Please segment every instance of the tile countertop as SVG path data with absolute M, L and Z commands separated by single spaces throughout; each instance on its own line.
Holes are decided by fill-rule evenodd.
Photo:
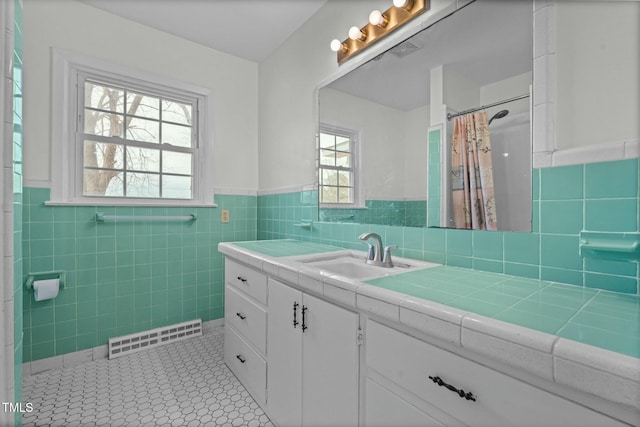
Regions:
M 249 242 L 220 243 L 219 251 L 274 276 L 298 285 L 302 289 L 323 295 L 327 298 L 392 320 L 540 377 L 640 410 L 640 297 L 569 285 L 454 267 L 438 266 L 362 281 L 329 275 L 300 262 L 305 256 L 327 252 L 349 251 L 334 246 L 285 239 Z

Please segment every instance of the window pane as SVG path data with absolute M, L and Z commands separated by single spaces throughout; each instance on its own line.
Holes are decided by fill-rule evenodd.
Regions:
M 159 175 L 155 174 L 135 173 L 127 173 L 126 188 L 126 193 L 128 197 L 159 197 L 160 193 L 159 188 Z
M 336 203 L 337 201 L 337 188 L 335 187 L 322 187 L 321 196 L 321 202 L 324 203 Z
M 131 92 L 127 92 L 127 114 L 159 120 L 159 108 L 160 102 L 159 98 L 152 97 Z
M 108 196 L 123 197 L 122 172 L 107 170 L 84 169 L 83 194 L 89 196 Z
M 127 139 L 131 140 L 157 143 L 159 140 L 159 122 L 155 121 L 129 117 L 130 122 L 128 123 L 126 137 Z
M 339 188 L 338 193 L 338 203 L 351 203 L 351 189 L 349 188 Z
M 186 153 L 179 153 L 167 151 L 163 151 L 162 156 L 163 156 L 162 169 L 162 173 L 174 173 L 186 175 L 192 175 L 192 154 Z
M 351 177 L 351 173 L 346 171 L 338 171 L 338 184 L 341 186 L 352 186 Z
M 322 170 L 322 185 L 334 185 L 334 186 L 338 184 L 337 175 L 338 177 L 337 171 L 331 170 Z
M 162 176 L 162 198 L 171 198 L 188 199 L 192 198 L 192 177 L 167 176 Z
M 340 151 L 335 153 L 336 159 L 336 165 L 339 166 L 346 167 L 350 167 L 350 154 L 346 152 L 340 152 Z
M 184 126 L 162 123 L 162 143 L 170 144 L 175 146 L 186 147 L 192 147 L 192 127 Z
M 86 140 L 84 142 L 84 167 L 89 167 L 109 169 L 123 169 L 124 163 L 124 146 L 119 144 L 104 143 Z
M 324 133 L 320 133 L 320 148 L 322 148 L 335 149 L 335 138 L 333 135 Z
M 322 165 L 335 166 L 335 151 L 327 150 L 320 150 L 320 164 Z
M 120 113 L 124 113 L 124 90 L 87 81 L 85 81 L 85 107 L 87 107 Z
M 85 109 L 84 133 L 112 137 L 110 136 L 122 137 L 122 129 L 123 115 L 112 113 L 107 113 L 100 111 Z
M 160 151 L 155 149 L 147 149 L 135 147 L 127 147 L 126 151 L 127 153 L 127 170 L 131 170 L 149 172 L 159 172 L 160 162 L 159 164 L 160 156 Z
M 336 150 L 343 151 L 351 151 L 350 144 L 350 138 L 341 136 L 336 136 Z
M 162 116 L 163 121 L 167 121 L 189 125 L 193 124 L 192 123 L 192 107 L 190 104 L 186 104 L 172 101 L 163 100 L 163 112 L 162 110 L 163 118 Z

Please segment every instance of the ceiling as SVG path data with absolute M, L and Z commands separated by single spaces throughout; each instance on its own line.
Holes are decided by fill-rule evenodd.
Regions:
M 257 62 L 263 61 L 324 4 L 327 0 L 140 0 L 80 0 L 87 4 L 122 17 L 229 54 Z

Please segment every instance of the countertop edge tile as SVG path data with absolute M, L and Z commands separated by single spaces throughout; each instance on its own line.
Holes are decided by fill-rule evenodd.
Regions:
M 277 277 L 278 277 L 279 263 L 277 263 L 273 261 L 268 259 L 264 259 L 263 264 L 262 271 L 267 274 Z
M 310 291 L 322 295 L 324 286 L 323 281 L 318 278 L 316 274 L 311 273 L 307 271 L 306 272 L 304 268 L 299 271 L 299 279 L 298 286 L 302 289 Z
M 285 264 L 281 263 L 278 268 L 278 277 L 290 283 L 297 285 L 299 284 L 299 269 Z
M 554 356 L 554 381 L 559 384 L 565 385 L 580 390 L 607 400 L 613 402 L 633 407 L 637 410 L 640 410 L 640 384 L 631 379 L 623 377 L 569 360 L 558 356 Z
M 400 304 L 402 311 L 402 308 L 421 313 L 460 326 L 462 325 L 462 319 L 466 316 L 470 314 L 468 311 L 461 310 L 456 308 L 435 302 L 416 297 L 407 296 Z
M 446 341 L 461 347 L 461 327 L 460 323 L 449 322 L 438 317 L 428 314 L 423 311 L 416 311 L 400 305 L 400 323 L 423 333 Z
M 541 351 L 492 335 L 466 328 L 463 326 L 461 334 L 462 347 L 490 357 L 495 360 L 520 369 L 526 372 L 531 373 L 548 380 L 553 381 L 553 357 L 551 353 Z
M 559 338 L 554 346 L 553 352 L 556 357 L 578 363 L 587 367 L 625 378 L 637 383 L 640 390 L 640 359 L 619 353 L 564 338 Z
M 384 301 L 385 300 L 358 293 L 356 293 L 356 307 L 360 309 L 376 315 L 399 323 L 400 319 L 399 306 L 396 304 Z
M 482 333 L 519 345 L 533 349 L 537 351 L 551 355 L 554 343 L 558 338 L 554 335 L 549 334 L 502 321 L 471 313 L 466 315 L 462 320 L 463 336 L 466 330 L 471 330 Z
M 323 285 L 323 295 L 327 298 L 333 301 L 338 302 L 342 304 L 355 309 L 357 308 L 356 295 L 355 291 L 342 288 L 325 282 Z

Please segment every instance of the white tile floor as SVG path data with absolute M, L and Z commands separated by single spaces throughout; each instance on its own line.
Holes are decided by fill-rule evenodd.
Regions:
M 111 360 L 98 360 L 68 368 L 51 370 L 25 378 L 23 388 L 23 402 L 32 402 L 34 410 L 24 415 L 23 426 L 149 426 L 160 425 L 183 426 L 229 426 L 274 427 L 266 415 L 226 366 L 223 361 L 223 327 L 219 326 L 205 332 L 203 336 L 151 349 Z

